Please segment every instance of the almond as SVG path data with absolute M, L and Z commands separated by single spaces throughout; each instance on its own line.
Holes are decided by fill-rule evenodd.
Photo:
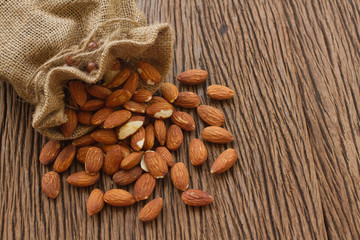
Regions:
M 144 158 L 144 156 L 143 156 L 140 162 L 140 167 L 144 170 L 142 171 L 149 172 L 149 169 L 148 171 Z
M 86 103 L 87 99 L 87 94 L 85 90 L 85 88 L 82 82 L 80 81 L 69 81 L 68 84 L 70 94 L 73 99 L 77 104 L 77 105 L 81 107 Z
M 60 126 L 60 129 L 62 133 L 65 137 L 70 137 L 75 130 L 77 126 L 78 120 L 77 121 L 77 116 L 76 112 L 70 109 L 65 109 L 65 114 L 67 117 L 67 122 L 66 122 Z
M 114 189 L 107 191 L 104 195 L 104 201 L 112 206 L 121 207 L 129 206 L 135 203 L 135 199 L 133 195 L 130 193 L 124 190 L 120 189 Z
M 92 147 L 87 151 L 85 159 L 85 169 L 87 173 L 91 175 L 94 174 L 98 173 L 101 169 L 103 165 L 104 161 L 104 156 L 103 152 L 100 148 L 96 147 Z
M 87 201 L 87 212 L 89 216 L 92 216 L 96 214 L 102 210 L 105 204 L 103 199 L 104 193 L 99 189 L 94 189 L 89 196 L 88 200 Z
M 200 118 L 205 122 L 210 125 L 215 126 L 219 126 L 219 127 L 223 125 L 225 121 L 225 117 L 223 112 L 220 110 L 214 107 L 207 105 L 201 105 L 197 107 L 197 112 Z
M 141 78 L 145 83 L 149 85 L 153 85 L 161 82 L 161 75 L 157 70 L 156 68 L 149 64 L 145 62 L 139 62 L 137 65 L 137 70 Z
M 159 119 L 165 119 L 171 117 L 171 116 L 173 113 L 173 108 L 171 105 L 171 104 L 160 102 L 162 103 L 156 103 L 149 106 L 146 111 L 147 115 L 154 118 Z
M 167 103 L 171 103 L 169 102 L 164 98 L 159 96 L 153 96 L 151 100 L 148 102 L 150 105 L 160 102 Z
M 121 64 L 119 60 L 117 59 L 115 60 L 114 60 L 112 68 L 106 71 L 104 75 L 104 79 L 105 83 L 106 84 L 110 83 L 120 72 L 121 68 Z
M 166 136 L 166 126 L 163 120 L 155 120 L 154 124 L 155 136 L 158 141 L 160 145 L 164 145 L 165 144 Z
M 90 134 L 88 134 L 73 140 L 72 143 L 75 146 L 86 146 L 94 144 L 96 141 L 92 138 Z
M 86 187 L 90 186 L 94 184 L 98 181 L 100 176 L 99 173 L 92 175 L 87 174 L 85 171 L 81 171 L 70 175 L 67 179 L 67 182 L 72 185 L 78 187 Z
M 136 102 L 148 102 L 152 99 L 152 95 L 153 95 L 151 91 L 144 89 L 139 89 L 135 91 L 131 99 Z
M 127 171 L 123 170 L 118 171 L 118 172 L 113 175 L 113 179 L 114 183 L 120 186 L 124 186 L 129 184 L 137 180 L 141 175 L 143 171 L 140 167 L 135 167 Z
M 112 88 L 116 88 L 118 87 L 127 80 L 131 73 L 131 70 L 128 68 L 124 68 L 107 86 L 107 87 L 111 89 Z
M 176 163 L 171 169 L 171 179 L 173 183 L 176 188 L 182 191 L 184 191 L 188 188 L 190 179 L 189 178 L 189 174 L 188 170 L 184 164 L 180 162 L 178 163 Z
M 190 161 L 194 166 L 198 166 L 203 164 L 207 159 L 208 155 L 207 150 L 204 144 L 201 140 L 195 138 L 195 139 L 192 140 L 189 145 L 189 155 Z
M 111 175 L 112 175 L 118 171 L 120 167 L 120 164 L 123 158 L 123 154 L 120 146 L 118 145 L 116 145 L 108 151 L 105 157 L 103 168 L 103 170 L 106 174 Z
M 86 147 L 82 147 L 78 149 L 77 154 L 77 160 L 82 163 L 85 163 L 87 151 L 93 146 L 84 146 Z
M 82 111 L 78 111 L 77 114 L 78 122 L 85 125 L 91 125 L 91 118 L 93 114 L 90 112 Z
M 174 151 L 176 150 L 182 145 L 183 141 L 183 134 L 181 128 L 176 125 L 171 125 L 168 130 L 166 136 L 166 145 L 169 150 Z
M 235 163 L 237 159 L 237 154 L 235 150 L 230 148 L 221 153 L 218 157 L 213 164 L 211 168 L 211 173 L 213 174 L 217 174 L 222 173 L 226 171 L 232 167 Z
M 110 108 L 103 108 L 99 110 L 91 117 L 91 124 L 94 125 L 100 125 L 104 122 L 106 118 L 114 112 L 114 110 Z
M 129 155 L 130 155 L 131 151 L 130 147 L 129 146 L 124 144 L 120 142 L 119 145 L 121 147 L 123 155 L 123 158 Z
M 61 151 L 54 162 L 53 167 L 54 170 L 59 173 L 65 172 L 70 166 L 74 158 L 76 151 L 76 149 L 74 145 L 70 144 Z
M 106 100 L 106 107 L 111 108 L 117 107 L 122 105 L 128 101 L 130 100 L 132 93 L 127 90 L 120 89 L 115 91 L 110 95 L 108 97 Z
M 185 112 L 177 111 L 176 113 L 175 111 L 171 117 L 172 122 L 181 128 L 186 131 L 191 131 L 195 130 L 195 123 L 193 118 L 192 117 L 192 116 Z
M 66 99 L 68 100 L 66 102 L 70 108 L 76 109 L 80 108 L 79 107 L 72 97 L 70 96 L 72 95 L 68 96 Z
M 144 116 L 133 116 L 123 125 L 116 130 L 116 133 L 118 137 L 118 139 L 122 140 L 132 135 L 143 125 L 145 118 Z
M 96 111 L 100 109 L 105 106 L 105 102 L 104 100 L 96 99 L 92 99 L 88 101 L 80 108 L 80 110 L 85 111 Z
M 105 144 L 99 144 L 99 146 L 103 151 L 104 153 L 108 153 L 113 147 L 120 146 L 119 144 L 113 144 L 109 145 Z
M 138 217 L 141 221 L 146 222 L 148 222 L 154 220 L 160 213 L 162 209 L 163 205 L 163 199 L 161 198 L 156 198 L 146 204 L 139 213 Z
M 108 129 L 120 126 L 126 122 L 128 121 L 131 116 L 131 112 L 127 110 L 118 110 L 120 111 L 116 111 L 109 115 L 104 122 L 103 127 L 106 129 Z
M 159 154 L 164 161 L 166 162 L 169 167 L 173 167 L 175 163 L 175 162 L 174 158 L 170 152 L 166 147 L 160 146 L 155 149 L 155 152 Z
M 41 184 L 42 189 L 46 196 L 52 199 L 54 199 L 57 197 L 61 187 L 60 183 L 60 179 L 58 174 L 56 172 L 52 171 L 47 173 L 42 177 Z
M 183 202 L 188 205 L 193 206 L 202 206 L 207 205 L 213 202 L 213 198 L 207 193 L 201 190 L 191 189 L 186 190 L 188 191 L 183 192 L 182 197 Z
M 91 135 L 92 138 L 97 142 L 107 144 L 114 144 L 117 142 L 117 138 L 115 132 L 111 129 L 97 129 L 99 130 L 95 130 Z
M 98 85 L 88 85 L 86 89 L 87 92 L 92 96 L 99 99 L 105 100 L 112 92 L 111 90 L 105 87 Z
M 163 83 L 161 86 L 161 94 L 165 99 L 171 103 L 173 103 L 177 98 L 179 94 L 178 88 L 173 84 L 169 83 Z
M 234 95 L 234 91 L 231 89 L 225 86 L 219 85 L 212 85 L 207 88 L 207 94 L 211 99 L 220 100 L 224 100 L 232 98 Z
M 204 140 L 209 142 L 216 143 L 224 144 L 230 142 L 234 140 L 234 138 L 232 134 L 227 130 L 223 128 L 215 126 L 209 126 L 211 127 L 206 127 L 202 132 L 202 136 Z
M 127 79 L 122 88 L 122 89 L 127 90 L 133 95 L 137 88 L 139 80 L 138 75 L 137 73 L 132 73 L 128 79 Z
M 134 190 L 134 196 L 136 201 L 146 200 L 152 193 L 155 188 L 156 183 L 156 179 L 150 174 L 149 173 L 145 173 L 140 176 L 135 183 Z
M 142 151 L 138 152 L 134 152 L 125 157 L 122 161 L 120 165 L 121 169 L 126 170 L 127 170 L 131 169 L 137 165 L 138 165 L 141 160 L 144 153 L 145 152 Z
M 177 80 L 184 84 L 189 85 L 195 85 L 199 84 L 203 82 L 208 78 L 208 74 L 206 71 L 198 69 L 190 69 L 192 70 L 188 70 L 177 75 Z
M 196 108 L 200 103 L 200 98 L 196 93 L 190 92 L 181 92 L 180 94 L 179 92 L 178 98 L 174 101 L 174 105 L 185 108 Z
M 149 150 L 145 152 L 145 155 L 144 160 L 147 169 L 152 176 L 156 178 L 163 178 L 166 174 L 168 171 L 168 167 L 165 161 L 154 151 Z
M 142 127 L 140 127 L 138 131 L 133 135 L 131 137 L 131 146 L 134 151 L 139 151 L 143 148 L 145 140 L 145 129 Z
M 40 162 L 45 165 L 51 163 L 55 160 L 59 153 L 61 149 L 61 145 L 60 141 L 55 140 L 51 140 L 47 142 L 41 151 L 39 158 Z
M 122 106 L 126 109 L 132 112 L 139 113 L 145 113 L 148 106 L 148 105 L 144 103 L 140 103 L 132 101 L 129 101 L 127 102 Z
M 147 125 L 145 129 L 145 140 L 143 148 L 146 150 L 151 150 L 154 144 L 155 138 L 155 132 L 154 127 L 151 123 Z

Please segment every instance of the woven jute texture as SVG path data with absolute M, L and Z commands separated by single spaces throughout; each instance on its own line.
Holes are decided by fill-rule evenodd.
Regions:
M 55 139 L 71 139 L 81 136 L 90 131 L 92 127 L 79 126 L 71 137 L 66 138 L 59 132 L 58 126 L 67 121 L 64 111 L 65 102 L 64 87 L 69 80 L 79 79 L 88 83 L 95 83 L 102 79 L 105 71 L 111 67 L 115 58 L 120 58 L 132 64 L 142 60 L 150 63 L 158 69 L 162 76 L 163 81 L 171 65 L 172 59 L 172 33 L 168 24 L 158 24 L 147 26 L 146 19 L 133 0 L 54 0 L 50 1 L 28 0 L 9 0 L 0 2 L 0 79 L 11 83 L 19 96 L 30 103 L 35 105 L 32 124 L 40 133 Z M 83 70 L 89 61 L 95 62 L 99 68 L 89 73 Z M 64 58 L 72 54 L 77 66 L 64 66 Z M 99 48 L 93 51 L 88 51 L 88 44 L 93 41 L 98 44 Z M 140 84 L 140 87 L 155 91 L 160 85 L 150 86 Z

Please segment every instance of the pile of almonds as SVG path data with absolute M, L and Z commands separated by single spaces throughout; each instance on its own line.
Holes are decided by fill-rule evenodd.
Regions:
M 183 131 L 194 131 L 196 126 L 194 119 L 188 113 L 181 111 L 176 111 L 174 105 L 183 108 L 197 108 L 197 115 L 210 126 L 203 129 L 202 136 L 203 140 L 214 143 L 224 144 L 233 141 L 234 137 L 229 131 L 221 127 L 225 121 L 225 117 L 222 111 L 209 105 L 200 105 L 200 97 L 194 92 L 180 92 L 174 84 L 168 83 L 162 84 L 160 90 L 162 96 L 154 96 L 150 91 L 138 88 L 139 77 L 145 84 L 153 85 L 161 82 L 161 75 L 153 66 L 145 62 L 139 62 L 134 72 L 128 67 L 121 67 L 121 62 L 117 60 L 114 64 L 113 68 L 106 73 L 103 81 L 96 85 L 92 85 L 76 80 L 68 81 L 67 104 L 66 113 L 68 121 L 60 126 L 60 130 L 65 137 L 70 137 L 79 124 L 97 126 L 91 133 L 78 138 L 69 143 L 52 140 L 46 143 L 40 154 L 40 162 L 47 165 L 53 163 L 53 171 L 47 173 L 43 176 L 41 184 L 44 192 L 49 198 L 56 198 L 60 190 L 60 181 L 58 173 L 63 173 L 69 168 L 75 158 L 84 165 L 85 170 L 71 175 L 66 179 L 69 184 L 79 187 L 87 187 L 96 183 L 99 179 L 101 170 L 112 178 L 115 184 L 119 186 L 124 186 L 135 182 L 133 194 L 121 189 L 113 189 L 104 193 L 99 189 L 94 189 L 89 196 L 87 203 L 87 211 L 90 216 L 101 211 L 105 203 L 115 206 L 123 207 L 132 205 L 137 201 L 146 200 L 152 193 L 155 187 L 157 179 L 162 178 L 167 174 L 170 166 L 171 179 L 175 187 L 183 192 L 182 199 L 185 204 L 193 206 L 202 206 L 212 203 L 213 199 L 209 194 L 201 190 L 189 189 L 189 175 L 187 167 L 181 162 L 176 163 L 170 151 L 176 151 L 183 144 Z M 218 156 L 211 168 L 211 173 L 216 174 L 224 172 L 233 166 L 237 159 L 237 152 L 233 149 L 228 149 Z M 207 150 L 202 140 L 194 138 L 189 145 L 189 158 L 191 163 L 196 166 L 202 165 L 208 158 Z M 139 219 L 145 222 L 155 219 L 162 210 L 163 202 L 162 198 L 156 198 L 146 204 L 139 214 Z M 195 85 L 204 82 L 209 75 L 206 71 L 193 69 L 182 73 L 177 76 L 177 80 L 186 85 Z M 222 100 L 233 98 L 234 92 L 228 87 L 217 85 L 208 86 L 207 94 L 211 99 Z M 172 125 L 166 127 L 167 118 L 171 120 Z

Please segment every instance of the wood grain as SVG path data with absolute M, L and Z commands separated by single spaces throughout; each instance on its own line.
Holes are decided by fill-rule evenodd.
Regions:
M 209 71 L 209 81 L 198 86 L 187 87 L 175 82 L 181 91 L 196 91 L 201 97 L 202 103 L 222 108 L 226 115 L 225 127 L 235 135 L 235 141 L 226 145 L 206 144 L 209 154 L 209 161 L 200 167 L 191 166 L 188 159 L 187 146 L 193 137 L 201 137 L 201 131 L 205 125 L 192 110 L 188 111 L 198 124 L 194 132 L 184 134 L 184 144 L 175 154 L 176 161 L 183 162 L 190 169 L 190 187 L 205 190 L 216 198 L 212 205 L 199 208 L 185 206 L 181 200 L 181 192 L 173 187 L 169 176 L 158 182 L 151 198 L 164 197 L 164 208 L 157 220 L 144 225 L 136 217 L 145 202 L 126 208 L 105 207 L 101 214 L 89 218 L 86 213 L 86 200 L 93 188 L 80 189 L 67 185 L 66 178 L 70 174 L 83 169 L 81 163 L 73 164 L 70 171 L 62 174 L 62 189 L 56 201 L 48 199 L 41 191 L 40 183 L 42 175 L 52 168 L 39 164 L 38 155 L 47 140 L 31 128 L 32 107 L 18 98 L 10 84 L 0 82 L 0 131 L 1 135 L 0 156 L 0 234 L 2 239 L 245 239 L 304 239 L 360 239 L 359 173 L 360 115 L 359 57 L 360 53 L 360 5 L 358 1 L 327 1 L 323 0 L 305 1 L 280 1 L 276 0 L 260 1 L 152 1 L 138 0 L 139 5 L 148 17 L 149 23 L 168 22 L 173 26 L 175 43 L 173 68 L 166 81 L 174 82 L 177 74 L 190 68 L 200 68 Z M 216 177 L 210 174 L 210 166 L 217 156 L 228 147 L 235 148 L 240 156 L 233 169 Z M 206 87 L 212 84 L 224 84 L 235 90 L 235 99 L 222 102 L 210 100 L 206 95 Z M 105 191 L 115 187 L 109 177 L 102 176 L 101 181 L 95 186 Z M 132 192 L 133 186 L 124 188 Z

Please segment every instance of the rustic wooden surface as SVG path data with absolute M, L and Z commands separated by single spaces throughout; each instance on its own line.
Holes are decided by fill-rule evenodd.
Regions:
M 209 152 L 209 161 L 202 168 L 189 165 L 186 146 L 192 138 L 200 136 L 204 124 L 200 122 L 195 132 L 186 135 L 183 147 L 176 154 L 176 160 L 184 162 L 189 168 L 192 188 L 204 189 L 216 198 L 212 205 L 200 208 L 187 207 L 181 201 L 180 192 L 174 189 L 168 177 L 158 183 L 153 197 L 164 197 L 164 210 L 157 220 L 147 224 L 140 223 L 136 216 L 144 203 L 140 203 L 128 208 L 115 208 L 107 206 L 98 216 L 88 217 L 86 213 L 86 200 L 92 188 L 79 189 L 69 186 L 65 180 L 69 174 L 83 169 L 80 164 L 74 164 L 70 172 L 62 174 L 62 191 L 55 201 L 46 198 L 40 188 L 41 176 L 51 168 L 40 165 L 38 159 L 39 151 L 47 140 L 31 128 L 32 107 L 18 98 L 11 85 L 0 82 L 1 159 L 0 164 L 0 235 L 2 239 L 226 239 L 273 239 L 277 238 L 314 239 L 360 239 L 359 167 L 360 133 L 360 50 L 360 1 L 321 0 L 307 1 L 207 1 L 151 1 L 139 0 L 139 5 L 151 22 L 170 22 L 175 32 L 175 55 L 173 69 L 169 74 L 167 81 L 173 82 L 176 74 L 191 68 L 202 68 L 209 72 L 209 81 L 197 87 L 184 87 L 177 83 L 181 90 L 197 91 L 201 97 L 202 102 L 223 108 L 227 118 L 225 126 L 235 135 L 235 141 L 225 146 L 207 145 Z M 236 148 L 240 159 L 230 171 L 219 176 L 210 176 L 209 169 L 216 156 L 227 147 Z M 211 101 L 204 95 L 209 84 L 226 84 L 237 92 L 234 99 L 224 102 Z M 103 176 L 97 187 L 107 190 L 115 187 L 109 177 Z M 195 118 L 199 120 L 194 111 L 189 111 Z

